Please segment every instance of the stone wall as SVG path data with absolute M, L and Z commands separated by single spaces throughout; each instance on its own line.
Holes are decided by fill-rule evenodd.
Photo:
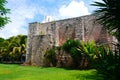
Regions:
M 81 40 L 85 41 L 89 41 L 93 40 L 97 43 L 99 44 L 104 43 L 112 42 L 112 37 L 109 35 L 108 34 L 104 27 L 96 22 L 96 15 L 89 15 L 85 16 L 79 17 L 67 19 L 56 21 L 54 21 L 46 23 L 37 23 L 39 22 L 31 23 L 29 24 L 28 39 L 27 47 L 26 62 L 30 62 L 33 65 L 38 65 L 42 66 L 43 64 L 44 52 L 45 54 L 46 49 L 51 48 L 53 45 L 58 46 L 62 45 L 66 40 L 70 38 L 73 39 Z

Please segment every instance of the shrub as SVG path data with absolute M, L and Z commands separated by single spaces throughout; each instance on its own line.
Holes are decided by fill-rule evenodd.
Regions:
M 70 55 L 73 59 L 74 64 L 74 68 L 77 68 L 78 67 L 80 62 L 81 54 L 77 48 L 80 46 L 80 42 L 77 40 L 69 39 L 62 45 L 62 49 L 68 53 L 69 55 L 70 53 Z
M 94 41 L 89 42 L 85 42 L 81 41 L 80 44 L 79 48 L 78 49 L 80 53 L 81 53 L 83 57 L 85 62 L 83 62 L 80 64 L 86 66 L 83 68 L 91 68 L 93 63 L 94 57 L 96 55 L 94 55 L 96 51 L 96 46 Z
M 56 66 L 57 61 L 56 58 L 56 52 L 55 54 L 56 47 L 53 46 L 51 49 L 47 49 L 45 55 L 44 56 L 46 60 L 47 63 L 51 65 L 49 66 Z
M 95 55 L 94 55 L 96 51 L 96 46 L 94 41 L 89 42 L 85 42 L 76 40 L 72 40 L 70 39 L 66 41 L 67 42 L 63 44 L 62 49 L 68 53 L 70 54 L 73 59 L 75 67 L 76 68 L 84 69 L 82 68 L 86 69 L 91 68 L 91 67 L 93 63 L 92 64 L 93 60 L 93 59 Z
M 108 80 L 119 80 L 120 72 L 120 45 L 117 44 L 114 51 L 110 50 L 110 48 L 108 47 L 102 46 L 98 47 L 98 51 L 97 49 L 95 56 L 96 54 L 96 60 L 94 60 L 94 67 L 98 72 L 99 73 L 104 75 L 105 80 L 107 79 Z
M 77 40 L 70 39 L 68 40 L 63 44 L 62 49 L 67 52 L 74 58 L 81 56 L 81 54 L 77 48 L 80 46 L 80 42 Z

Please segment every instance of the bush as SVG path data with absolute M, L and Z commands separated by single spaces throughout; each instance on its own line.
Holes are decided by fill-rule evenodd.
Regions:
M 96 51 L 96 46 L 94 41 L 88 42 L 82 42 L 81 40 L 80 44 L 79 48 L 78 48 L 80 53 L 82 53 L 82 54 L 85 58 L 87 61 L 88 62 L 86 67 L 89 68 L 93 67 L 92 66 L 92 65 L 94 58 L 95 55 L 94 55 Z
M 46 65 L 52 66 L 56 66 L 57 63 L 55 49 L 56 51 L 56 47 L 53 46 L 51 49 L 47 49 L 45 55 L 44 54 L 45 60 L 45 62 L 48 64 Z
M 93 60 L 93 59 L 95 55 L 94 55 L 96 50 L 96 46 L 94 42 L 95 41 L 89 42 L 85 42 L 76 40 L 72 40 L 70 39 L 66 41 L 67 42 L 63 44 L 62 49 L 68 53 L 70 54 L 73 59 L 73 61 L 76 69 L 77 68 L 82 69 L 86 69 L 91 68 L 91 67 Z
M 74 68 L 77 68 L 79 66 L 80 62 L 81 54 L 78 49 L 79 45 L 80 47 L 80 42 L 77 40 L 69 39 L 62 45 L 62 49 L 68 53 L 69 55 L 70 53 L 70 55 L 73 59 L 74 64 Z
M 98 72 L 99 73 L 104 75 L 105 80 L 119 80 L 120 72 L 120 45 L 117 44 L 114 51 L 113 51 L 109 49 L 111 48 L 102 46 L 98 47 L 98 51 L 97 49 L 95 56 L 96 54 L 96 59 L 94 61 L 94 67 Z

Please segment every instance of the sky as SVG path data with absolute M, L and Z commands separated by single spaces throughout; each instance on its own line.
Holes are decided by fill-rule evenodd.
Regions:
M 99 1 L 99 2 L 102 0 L 8 0 L 8 3 L 6 5 L 7 8 L 11 9 L 11 13 L 7 15 L 10 17 L 11 22 L 6 25 L 5 27 L 0 30 L 0 37 L 2 37 L 6 39 L 12 36 L 15 36 L 21 34 L 27 35 L 28 33 L 28 29 L 29 23 L 34 22 L 43 22 L 45 16 L 53 16 L 51 17 L 55 20 L 59 20 L 63 19 L 76 17 L 92 14 L 95 9 L 97 9 L 97 8 L 90 5 L 91 4 L 95 1 Z

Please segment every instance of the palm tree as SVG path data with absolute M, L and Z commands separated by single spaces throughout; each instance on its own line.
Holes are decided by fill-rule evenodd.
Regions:
M 5 40 L 4 41 L 0 43 L 0 55 L 2 59 L 6 61 L 7 59 L 8 61 L 8 56 L 9 58 L 8 53 L 9 53 L 8 50 L 9 41 Z
M 26 53 L 26 47 L 25 43 L 26 45 L 26 40 L 27 36 L 23 35 L 19 35 L 15 37 L 10 37 L 12 38 L 11 43 L 9 46 L 9 50 L 11 57 L 11 59 L 18 60 L 16 61 L 21 61 L 22 55 Z
M 6 61 L 21 61 L 22 55 L 26 53 L 26 46 L 27 36 L 25 35 L 17 35 L 19 36 L 15 36 L 8 38 L 10 39 L 6 39 L 0 38 L 0 58 L 5 60 Z
M 92 4 L 90 5 L 96 6 L 99 8 L 93 12 L 96 12 L 94 13 L 100 14 L 99 18 L 97 19 L 104 27 L 105 25 L 105 29 L 106 27 L 108 31 L 117 38 L 118 42 L 120 42 L 120 0 L 102 0 L 102 2 L 95 2 Z

